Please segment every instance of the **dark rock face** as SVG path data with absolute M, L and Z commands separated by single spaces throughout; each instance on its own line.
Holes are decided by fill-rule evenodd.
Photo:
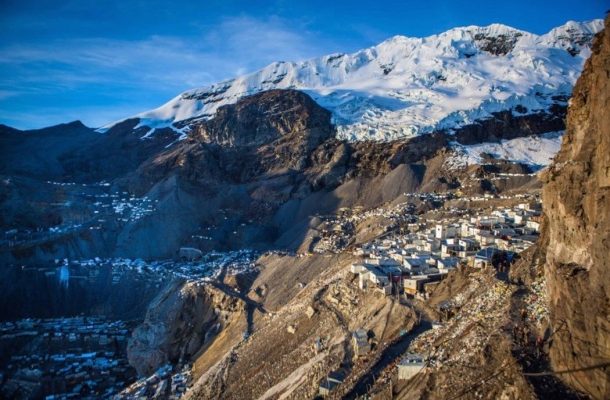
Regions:
M 290 170 L 302 171 L 311 164 L 309 157 L 314 149 L 334 136 L 334 129 L 330 121 L 330 113 L 319 106 L 306 94 L 292 90 L 273 90 L 244 98 L 235 104 L 221 107 L 214 118 L 208 121 L 199 121 L 191 124 L 191 133 L 188 139 L 149 159 L 141 165 L 134 177 L 138 180 L 142 175 L 146 177 L 145 181 L 153 183 L 170 172 L 178 172 L 180 176 L 195 184 L 212 181 L 222 181 L 234 183 L 247 183 L 269 173 L 285 173 Z
M 247 97 L 235 104 L 221 107 L 213 119 L 199 123 L 194 128 L 194 137 L 198 137 L 203 142 L 217 144 L 223 146 L 258 146 L 284 137 L 296 135 L 306 135 L 313 143 L 330 138 L 333 133 L 330 123 L 331 113 L 320 107 L 308 96 L 301 92 L 293 90 L 271 90 L 254 96 Z
M 87 127 L 79 121 L 67 123 L 42 129 L 26 131 L 22 131 L 0 125 L 0 174 L 17 175 L 42 179 L 53 178 L 64 175 L 67 171 L 60 158 L 65 154 L 75 151 L 81 147 L 87 146 L 99 136 L 93 129 Z
M 177 133 L 168 128 L 158 130 L 148 138 L 142 139 L 151 128 L 145 127 L 137 127 L 140 119 L 131 119 L 119 123 L 103 134 L 97 134 L 95 139 L 83 146 L 61 156 L 60 161 L 66 171 L 64 178 L 79 181 L 98 181 L 104 179 L 113 179 L 135 169 L 143 162 L 154 154 L 158 153 L 168 145 L 177 139 Z
M 167 127 L 158 131 L 148 139 L 140 139 L 151 129 L 147 127 L 137 127 L 139 119 L 131 119 L 118 124 L 105 133 L 99 133 L 77 121 L 37 130 L 21 131 L 0 125 L 0 174 L 25 176 L 29 178 L 58 180 L 72 182 L 93 182 L 105 179 L 113 179 L 133 170 L 146 159 L 161 151 L 178 137 L 177 133 Z
M 565 129 L 565 124 L 564 120 L 566 111 L 566 107 L 558 104 L 549 111 L 549 113 L 539 113 L 523 115 L 517 115 L 511 111 L 506 111 L 494 113 L 492 118 L 482 120 L 472 124 L 464 126 L 456 130 L 455 137 L 458 142 L 465 145 L 480 143 L 486 141 L 496 141 L 512 139 L 519 137 L 534 135 L 547 132 L 559 131 Z M 514 110 L 520 113 L 524 110 Z
M 497 56 L 502 56 L 507 54 L 512 51 L 519 37 L 523 35 L 517 33 L 513 35 L 505 35 L 503 34 L 491 37 L 489 37 L 483 34 L 476 34 L 474 38 L 475 42 L 480 49 L 481 50 Z
M 593 47 L 593 53 L 575 87 L 567 120 L 567 129 L 561 150 L 547 176 L 543 194 L 545 212 L 548 220 L 542 235 L 547 237 L 545 270 L 554 337 L 549 356 L 555 370 L 580 369 L 609 361 L 610 355 L 610 242 L 610 19 L 606 19 L 605 32 L 599 34 Z M 610 399 L 610 373 L 607 366 L 560 375 L 568 384 L 598 399 Z

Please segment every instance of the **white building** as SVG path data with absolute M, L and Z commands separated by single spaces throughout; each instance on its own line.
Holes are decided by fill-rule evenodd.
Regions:
M 452 226 L 446 226 L 442 224 L 437 224 L 435 227 L 435 238 L 438 239 L 444 239 L 454 237 L 456 236 L 457 231 L 456 227 Z
M 398 364 L 398 380 L 406 380 L 410 379 L 417 374 L 422 371 L 425 367 L 424 356 L 417 354 L 410 353 L 402 358 Z
M 529 220 L 526 222 L 526 226 L 531 229 L 535 231 L 535 232 L 539 232 L 540 230 L 540 223 L 536 221 Z
M 350 269 L 351 273 L 355 274 L 359 274 L 365 270 L 365 265 L 361 263 L 355 263 L 351 265 Z

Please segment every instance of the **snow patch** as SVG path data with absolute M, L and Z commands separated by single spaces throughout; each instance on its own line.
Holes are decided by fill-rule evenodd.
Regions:
M 150 138 L 153 133 L 155 132 L 156 128 L 151 128 L 146 134 L 139 138 L 141 139 L 145 139 Z
M 527 164 L 535 170 L 548 166 L 561 147 L 561 142 L 564 131 L 546 133 L 540 136 L 531 136 L 500 141 L 500 143 L 484 143 L 473 145 L 462 145 L 455 142 L 451 145 L 455 153 L 446 163 L 453 168 L 463 167 L 473 164 L 480 164 L 484 162 L 483 153 L 489 154 L 498 159 Z

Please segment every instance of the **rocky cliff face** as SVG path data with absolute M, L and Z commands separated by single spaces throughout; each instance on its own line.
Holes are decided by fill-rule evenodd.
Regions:
M 134 332 L 128 344 L 128 355 L 129 361 L 141 376 L 147 376 L 165 364 L 188 360 L 219 332 L 232 321 L 234 316 L 243 316 L 244 305 L 243 301 L 230 296 L 210 285 L 205 285 L 192 282 L 186 283 L 177 281 L 171 284 L 150 304 L 145 320 Z
M 550 352 L 551 361 L 555 370 L 568 370 L 584 368 L 606 362 L 610 359 L 610 260 L 608 256 L 610 248 L 610 19 L 606 19 L 605 31 L 599 34 L 593 48 L 593 54 L 586 64 L 582 75 L 576 84 L 567 117 L 567 129 L 561 150 L 547 176 L 543 194 L 545 212 L 548 218 L 544 233 L 547 237 L 545 273 L 547 281 L 554 337 Z M 610 398 L 610 373 L 607 367 L 580 371 L 561 375 L 567 383 L 595 398 Z

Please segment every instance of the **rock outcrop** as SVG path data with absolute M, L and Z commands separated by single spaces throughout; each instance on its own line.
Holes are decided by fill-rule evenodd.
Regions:
M 610 367 L 594 367 L 610 360 L 610 260 L 608 256 L 610 249 L 610 19 L 606 19 L 604 32 L 598 34 L 591 58 L 587 61 L 582 75 L 576 84 L 567 117 L 567 129 L 561 149 L 547 175 L 543 193 L 544 210 L 548 219 L 543 236 L 547 238 L 545 271 L 551 310 L 551 320 L 554 333 L 550 356 L 554 371 L 577 370 L 560 375 L 566 383 L 596 398 L 610 398 Z
M 259 95 L 246 97 L 235 104 L 227 105 L 218 109 L 213 119 L 195 124 L 196 135 L 206 142 L 227 146 L 258 146 L 286 136 L 301 134 L 305 136 L 323 139 L 327 139 L 334 134 L 330 122 L 331 115 L 329 111 L 320 107 L 308 96 L 302 92 L 294 90 L 270 90 Z
M 185 283 L 180 281 L 176 281 L 167 286 L 150 305 L 144 322 L 135 329 L 128 344 L 128 356 L 130 364 L 134 367 L 140 376 L 148 376 L 164 364 L 170 363 L 175 364 L 180 361 L 186 362 L 231 321 L 233 316 L 241 316 L 244 309 L 244 302 L 212 286 L 193 282 Z

